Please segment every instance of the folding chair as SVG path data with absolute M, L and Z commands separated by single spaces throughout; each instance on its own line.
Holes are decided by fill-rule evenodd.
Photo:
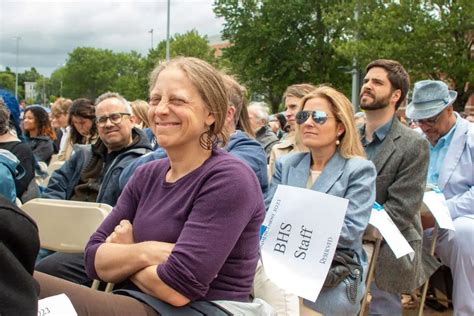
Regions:
M 429 277 L 428 279 L 423 286 L 422 290 L 421 297 L 419 304 L 418 316 L 423 316 L 425 301 L 426 301 L 427 293 L 429 285 Z M 433 229 L 432 234 L 432 238 L 430 248 L 430 256 L 434 256 L 439 229 L 439 227 L 437 223 L 436 223 L 434 228 Z
M 361 308 L 359 314 L 360 316 L 364 315 L 365 310 L 367 305 L 368 296 L 371 284 L 374 278 L 375 268 L 380 250 L 380 248 L 383 238 L 381 234 L 378 229 L 373 226 L 369 224 L 364 234 L 363 238 L 364 244 L 363 246 L 367 253 L 372 253 L 369 256 L 369 264 L 368 271 L 366 279 L 366 290 L 361 304 Z
M 74 201 L 35 198 L 22 205 L 20 208 L 33 218 L 38 225 L 41 247 L 49 250 L 67 253 L 82 253 L 90 237 L 112 210 L 112 206 L 101 203 L 82 202 Z M 92 288 L 98 289 L 99 280 L 94 280 Z M 109 284 L 106 289 L 111 289 Z

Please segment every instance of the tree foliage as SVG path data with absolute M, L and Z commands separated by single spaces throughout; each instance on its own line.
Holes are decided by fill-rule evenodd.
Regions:
M 6 72 L 0 72 L 0 89 L 5 89 L 13 91 L 15 90 L 15 75 L 11 73 L 4 71 Z
M 201 36 L 195 29 L 182 34 L 177 34 L 170 38 L 170 58 L 181 56 L 186 57 L 194 57 L 202 59 L 212 64 L 216 64 L 217 61 L 214 55 L 214 49 L 210 48 L 208 40 L 206 36 Z M 166 59 L 166 40 L 161 40 L 154 49 L 150 50 L 146 59 L 145 70 L 145 75 L 146 73 L 144 84 L 148 85 L 148 76 L 155 66 Z
M 458 105 L 464 104 L 465 93 L 464 89 L 466 82 L 474 82 L 474 59 L 471 51 L 474 37 L 474 2 L 468 0 L 450 1 L 446 0 L 428 1 L 401 1 L 397 3 L 393 2 L 360 0 L 360 1 L 338 6 L 331 18 L 333 23 L 339 24 L 341 28 L 345 28 L 345 36 L 338 39 L 334 44 L 338 53 L 347 57 L 351 56 L 356 57 L 362 67 L 372 60 L 379 58 L 388 58 L 400 61 L 410 74 L 412 82 L 425 79 L 447 80 L 459 93 Z M 358 20 L 346 19 L 356 11 L 360 14 Z
M 470 0 L 413 0 L 401 1 L 363 0 L 342 1 L 294 0 L 290 1 L 236 0 L 215 0 L 214 12 L 225 19 L 223 37 L 233 44 L 224 51 L 224 57 L 230 61 L 231 71 L 237 74 L 253 90 L 263 94 L 274 106 L 286 86 L 293 83 L 309 81 L 316 84 L 330 83 L 348 94 L 350 76 L 341 72 L 341 68 L 348 68 L 355 56 L 361 70 L 372 60 L 380 58 L 390 58 L 400 61 L 410 73 L 413 82 L 429 78 L 451 81 L 460 96 L 460 104 L 464 103 L 464 87 L 466 82 L 474 82 L 474 69 L 472 47 L 474 40 L 474 2 Z
M 242 81 L 254 91 L 263 95 L 272 105 L 274 113 L 280 102 L 283 91 L 289 84 L 307 82 L 318 83 L 332 83 L 337 87 L 344 90 L 349 90 L 350 77 L 341 70 L 340 66 L 347 66 L 351 64 L 351 59 L 337 54 L 332 44 L 333 39 L 341 36 L 339 29 L 326 22 L 325 16 L 332 11 L 332 6 L 336 1 L 301 0 L 289 1 L 260 1 L 256 0 L 242 1 L 216 0 L 214 7 L 216 15 L 225 19 L 223 38 L 232 43 L 230 47 L 225 49 L 223 56 L 230 61 L 231 69 Z
M 94 99 L 99 95 L 107 91 L 117 91 L 129 100 L 146 99 L 148 95 L 148 75 L 158 61 L 165 59 L 166 49 L 166 41 L 161 41 L 156 48 L 150 51 L 148 56 L 144 57 L 134 51 L 126 53 L 115 53 L 110 50 L 83 47 L 77 48 L 70 52 L 68 60 L 64 66 L 55 70 L 52 74 L 50 80 L 40 82 L 48 93 L 55 96 L 62 95 L 72 99 L 83 97 Z M 177 34 L 172 38 L 170 48 L 171 56 L 194 56 L 211 62 L 215 62 L 213 50 L 209 48 L 207 38 L 201 36 L 194 30 L 182 35 Z

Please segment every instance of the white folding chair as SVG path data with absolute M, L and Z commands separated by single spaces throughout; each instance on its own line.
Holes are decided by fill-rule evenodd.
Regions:
M 373 226 L 369 224 L 363 236 L 364 244 L 363 246 L 368 254 L 369 258 L 369 262 L 368 271 L 366 279 L 366 290 L 362 301 L 361 306 L 359 313 L 360 316 L 363 316 L 366 308 L 367 308 L 367 302 L 371 284 L 373 281 L 375 273 L 375 268 L 380 250 L 381 245 L 383 238 L 381 234 L 378 229 Z
M 39 229 L 40 243 L 42 248 L 65 253 L 82 253 L 90 237 L 112 210 L 112 206 L 102 203 L 97 203 L 48 199 L 37 198 L 29 201 L 21 206 L 21 209 L 34 219 Z M 98 289 L 99 280 L 94 280 L 92 288 Z M 111 290 L 110 283 L 107 288 Z

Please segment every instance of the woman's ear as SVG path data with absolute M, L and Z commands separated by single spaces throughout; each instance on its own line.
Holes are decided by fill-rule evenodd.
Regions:
M 215 124 L 215 117 L 213 113 L 209 112 L 207 118 L 206 116 L 205 123 L 207 127 L 211 126 L 214 122 Z
M 337 135 L 338 137 L 342 135 L 345 131 L 345 128 L 343 124 L 339 122 L 337 128 Z

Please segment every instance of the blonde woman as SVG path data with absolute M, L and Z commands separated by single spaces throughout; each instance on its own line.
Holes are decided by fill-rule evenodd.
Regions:
M 321 86 L 304 97 L 301 102 L 302 107 L 295 117 L 297 125 L 296 131 L 305 146 L 310 150 L 306 153 L 298 153 L 287 155 L 278 160 L 272 180 L 268 203 L 279 184 L 289 185 L 313 190 L 348 199 L 349 203 L 338 244 L 338 250 L 342 248 L 351 250 L 355 259 L 361 268 L 358 275 L 349 276 L 334 287 L 323 287 L 315 303 L 305 300 L 300 305 L 300 311 L 306 315 L 312 315 L 316 312 L 328 315 L 356 315 L 360 307 L 360 302 L 365 290 L 363 282 L 367 264 L 367 257 L 362 247 L 362 237 L 368 223 L 371 210 L 375 200 L 375 187 L 376 171 L 374 165 L 366 159 L 354 122 L 351 103 L 344 95 L 331 87 Z M 357 291 L 349 291 L 348 286 Z
M 131 101 L 132 113 L 131 120 L 135 127 L 142 129 L 151 127 L 150 126 L 148 119 L 148 115 L 149 105 L 146 101 L 140 100 L 136 100 L 132 102 Z

